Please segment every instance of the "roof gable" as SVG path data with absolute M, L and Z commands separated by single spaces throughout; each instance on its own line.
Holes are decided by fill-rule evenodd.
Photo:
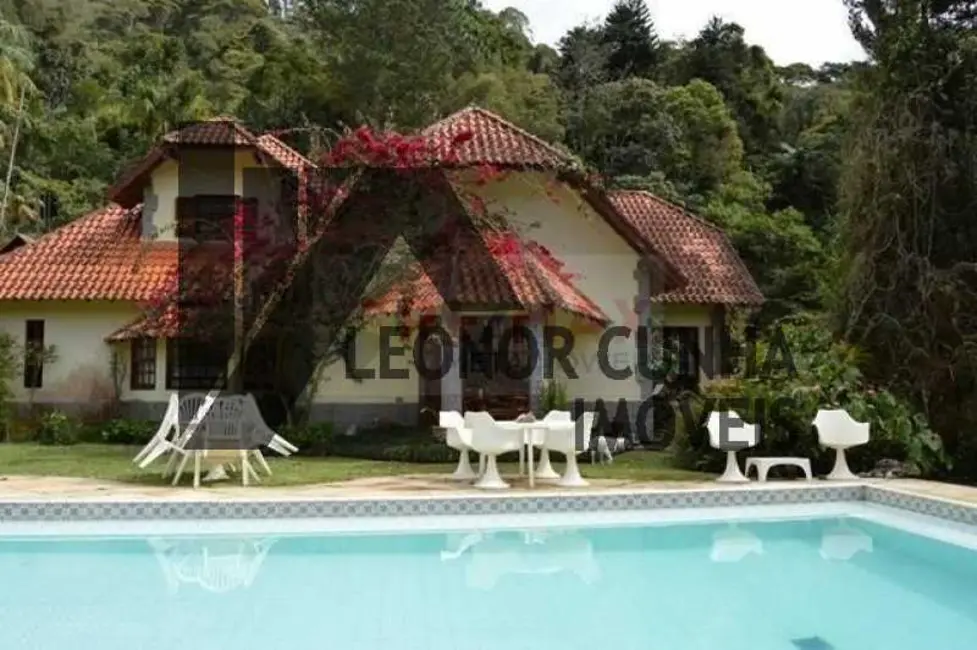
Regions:
M 444 163 L 458 167 L 468 167 L 480 165 L 491 165 L 510 168 L 533 169 L 579 169 L 579 164 L 573 156 L 497 115 L 480 107 L 470 106 L 447 117 L 421 130 L 422 135 L 437 138 L 446 143 L 452 143 L 456 137 L 464 133 L 471 133 L 471 139 L 451 146 L 454 156 Z
M 252 149 L 259 155 L 280 166 L 299 172 L 316 167 L 313 163 L 272 134 L 255 135 L 233 117 L 220 116 L 201 122 L 197 122 L 165 134 L 160 141 L 149 153 L 126 170 L 108 192 L 108 199 L 128 208 L 142 202 L 142 189 L 149 174 L 166 159 L 173 157 L 180 147 L 236 147 Z

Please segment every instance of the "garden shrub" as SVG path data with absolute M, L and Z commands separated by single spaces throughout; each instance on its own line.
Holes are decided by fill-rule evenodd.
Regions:
M 46 445 L 59 445 L 66 446 L 78 443 L 79 423 L 76 419 L 61 411 L 55 410 L 42 415 L 38 422 L 36 439 L 39 444 Z
M 402 425 L 384 425 L 363 430 L 354 436 L 337 436 L 334 441 L 333 453 L 338 456 L 368 460 L 420 463 L 439 463 L 458 462 L 458 452 L 448 447 L 442 438 L 428 427 L 413 427 Z
M 159 428 L 159 423 L 147 420 L 118 418 L 110 420 L 99 425 L 94 425 L 85 428 L 94 432 L 97 437 L 91 442 L 101 442 L 106 444 L 129 445 L 136 445 L 143 446 L 147 444 Z M 88 435 L 85 436 L 87 442 Z
M 287 440 L 299 448 L 298 455 L 307 456 L 326 456 L 332 454 L 333 442 L 335 437 L 333 424 L 328 422 L 321 422 L 302 425 L 291 425 L 281 428 L 281 435 Z
M 869 444 L 851 449 L 848 453 L 849 464 L 856 473 L 870 470 L 879 459 L 888 458 L 913 464 L 925 475 L 940 474 L 951 465 L 938 435 L 933 432 L 924 416 L 889 391 L 871 386 L 864 379 L 858 367 L 858 352 L 850 346 L 832 340 L 827 329 L 813 322 L 786 323 L 782 328 L 783 343 L 774 347 L 788 350 L 793 372 L 783 354 L 769 355 L 777 363 L 763 364 L 772 349 L 769 341 L 757 344 L 758 371 L 749 376 L 742 370 L 734 377 L 709 383 L 698 397 L 686 394 L 677 407 L 683 411 L 672 448 L 681 464 L 689 468 L 720 471 L 724 462 L 724 455 L 710 448 L 705 422 L 712 410 L 736 410 L 747 422 L 759 424 L 761 441 L 757 447 L 744 451 L 742 455 L 808 456 L 816 473 L 829 471 L 834 460 L 834 450 L 821 449 L 812 421 L 820 408 L 843 408 L 857 420 L 871 423 L 871 438 Z

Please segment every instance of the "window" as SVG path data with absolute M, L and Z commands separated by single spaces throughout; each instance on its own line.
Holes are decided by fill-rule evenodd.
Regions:
M 140 338 L 131 341 L 130 352 L 130 381 L 132 390 L 151 390 L 156 388 L 157 350 L 156 340 L 151 338 Z
M 204 390 L 214 388 L 218 380 L 222 380 L 218 388 L 223 389 L 226 382 L 226 374 L 229 355 L 221 346 L 212 342 L 202 342 L 185 339 L 169 339 L 167 343 L 167 373 L 166 386 L 167 390 Z
M 24 388 L 31 389 L 43 388 L 43 371 L 45 352 L 45 322 L 41 320 L 26 320 L 24 371 Z
M 242 201 L 235 195 L 198 195 L 190 197 L 178 197 L 177 204 L 178 237 L 199 240 L 218 240 L 231 241 L 233 234 L 234 216 Z M 257 215 L 257 198 L 243 200 L 244 208 L 250 210 L 251 215 Z
M 666 327 L 662 329 L 666 353 L 666 358 L 670 363 L 670 370 L 681 377 L 698 379 L 699 371 L 699 327 Z

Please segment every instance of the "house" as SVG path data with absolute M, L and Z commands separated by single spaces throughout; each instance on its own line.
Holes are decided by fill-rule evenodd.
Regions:
M 722 339 L 729 309 L 760 306 L 763 296 L 726 237 L 718 228 L 647 192 L 606 191 L 585 175 L 571 156 L 488 111 L 471 106 L 425 129 L 429 137 L 465 136 L 439 169 L 447 189 L 504 214 L 505 228 L 475 232 L 435 260 L 418 260 L 414 270 L 362 303 L 368 320 L 351 342 L 352 356 L 320 368 L 309 391 L 312 417 L 344 424 L 378 419 L 415 420 L 421 409 L 483 408 L 510 415 L 538 401 L 545 382 L 558 382 L 570 398 L 626 404 L 633 422 L 656 387 L 640 371 L 638 327 L 654 325 L 683 346 L 706 354 L 683 355 L 679 370 L 694 376 L 722 371 Z M 228 362 L 203 343 L 183 339 L 146 316 L 142 307 L 179 269 L 180 239 L 207 215 L 226 213 L 228 202 L 276 202 L 316 167 L 272 135 L 255 135 L 231 118 L 219 118 L 169 134 L 109 190 L 109 205 L 0 258 L 0 327 L 22 343 L 55 347 L 55 358 L 15 379 L 16 399 L 76 408 L 115 396 L 135 417 L 158 414 L 171 391 L 208 389 Z M 547 363 L 535 363 L 524 375 L 499 378 L 490 364 L 474 363 L 465 341 L 486 358 L 528 358 L 533 348 L 547 350 L 547 361 L 559 355 L 550 374 Z M 457 363 L 441 364 L 439 372 L 427 372 L 427 358 L 443 359 L 447 346 Z M 514 241 L 521 247 L 518 261 L 513 263 L 507 247 Z M 414 327 L 404 329 L 406 312 L 418 317 Z M 499 173 L 487 181 L 481 172 L 487 167 Z

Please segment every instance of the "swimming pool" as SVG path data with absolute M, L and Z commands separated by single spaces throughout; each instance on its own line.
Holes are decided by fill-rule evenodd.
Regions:
M 101 650 L 303 648 L 410 650 L 605 648 L 655 650 L 919 650 L 974 650 L 977 638 L 977 531 L 877 507 L 837 505 L 785 510 L 760 507 L 712 522 L 700 511 L 683 519 L 682 513 L 635 513 L 617 520 L 576 513 L 562 517 L 473 518 L 441 529 L 353 532 L 289 528 L 284 522 L 266 523 L 268 530 L 233 533 L 213 522 L 149 524 L 136 534 L 95 525 L 83 535 L 0 533 L 0 649 L 97 647 Z M 942 541 L 928 534 L 943 529 Z

